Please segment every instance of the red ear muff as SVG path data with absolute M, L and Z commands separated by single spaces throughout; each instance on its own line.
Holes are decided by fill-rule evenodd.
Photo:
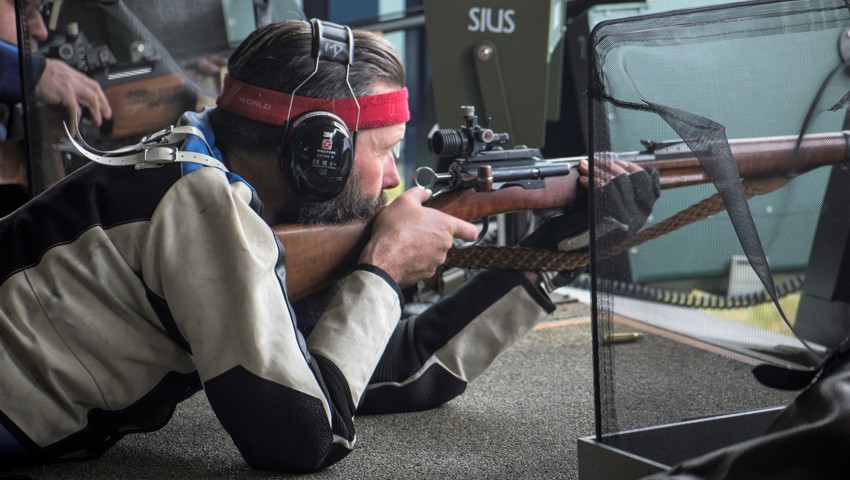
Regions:
M 280 150 L 280 164 L 282 171 L 288 170 L 291 186 L 298 193 L 311 201 L 325 201 L 337 196 L 344 188 L 350 172 L 354 156 L 354 140 L 344 122 L 337 116 L 331 113 L 322 111 L 312 111 L 297 117 L 285 131 Z

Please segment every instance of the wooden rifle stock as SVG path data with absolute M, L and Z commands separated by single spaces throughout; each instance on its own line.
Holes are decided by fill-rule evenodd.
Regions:
M 273 230 L 286 249 L 286 280 L 289 297 L 295 302 L 353 271 L 362 250 L 368 241 L 372 223 L 364 221 L 341 225 L 273 225 Z M 818 167 L 839 163 L 845 159 L 847 141 L 843 132 L 823 134 L 811 134 L 803 137 L 796 160 L 795 153 L 798 136 L 771 137 L 729 140 L 729 145 L 741 176 L 745 179 L 803 173 Z M 468 221 L 478 220 L 491 215 L 525 210 L 564 207 L 575 204 L 582 197 L 578 193 L 578 172 L 573 168 L 568 175 L 545 178 L 545 188 L 533 189 L 510 187 L 488 192 L 478 192 L 473 189 L 453 190 L 428 201 L 425 205 Z M 691 154 L 669 156 L 642 154 L 616 154 L 605 156 L 607 160 L 630 160 L 646 167 L 654 167 L 659 170 L 662 189 L 706 183 L 710 181 L 697 158 Z
M 286 249 L 286 281 L 289 298 L 294 301 L 312 293 L 353 271 L 358 259 L 370 236 L 371 222 L 362 221 L 341 225 L 273 225 L 273 230 Z M 472 189 L 450 191 L 428 201 L 425 205 L 465 220 L 471 221 L 502 213 L 570 205 L 576 201 L 579 173 L 573 168 L 567 176 L 545 178 L 545 188 L 527 190 L 520 187 L 510 187 L 488 192 L 477 192 Z

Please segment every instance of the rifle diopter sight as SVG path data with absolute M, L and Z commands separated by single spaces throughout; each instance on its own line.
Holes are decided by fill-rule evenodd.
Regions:
M 432 152 L 441 158 L 461 158 L 467 160 L 474 160 L 481 152 L 489 150 L 498 145 L 503 145 L 509 141 L 510 137 L 508 133 L 495 133 L 493 130 L 479 126 L 474 106 L 462 106 L 461 111 L 465 124 L 458 129 L 442 129 L 435 131 L 429 141 L 429 145 Z
M 434 189 L 434 196 L 449 191 L 464 188 L 473 188 L 478 191 L 492 191 L 508 186 L 519 186 L 523 188 L 543 188 L 543 178 L 551 176 L 568 175 L 574 163 L 544 160 L 540 149 L 521 146 L 505 149 L 500 146 L 510 142 L 510 135 L 506 133 L 496 133 L 479 125 L 474 106 L 462 106 L 461 111 L 465 123 L 458 129 L 441 129 L 434 132 L 429 140 L 430 150 L 439 157 L 455 159 L 446 172 L 435 172 L 431 167 L 420 167 L 414 173 L 414 178 L 417 185 L 423 188 Z

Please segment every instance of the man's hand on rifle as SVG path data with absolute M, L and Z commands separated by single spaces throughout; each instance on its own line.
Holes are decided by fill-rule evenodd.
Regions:
M 466 241 L 475 241 L 479 232 L 475 225 L 442 212 L 422 205 L 431 195 L 431 191 L 416 187 L 406 191 L 387 206 L 383 208 L 374 221 L 372 235 L 360 257 L 360 262 L 377 266 L 386 272 L 401 286 L 408 286 L 434 275 L 438 266 L 445 263 L 446 253 L 452 246 L 454 237 Z
M 596 166 L 594 182 L 597 187 L 601 187 L 612 179 L 625 173 L 631 174 L 643 170 L 643 168 L 634 163 L 626 161 L 617 161 L 615 162 L 602 162 Z M 579 180 L 582 185 L 589 189 L 589 162 L 586 160 L 579 160 L 579 171 L 581 175 Z
M 616 227 L 600 235 L 619 234 L 625 238 L 634 234 L 642 227 L 652 210 L 652 206 L 660 193 L 659 176 L 657 170 L 650 172 L 633 163 L 618 161 L 595 165 L 594 175 L 595 193 L 600 210 L 617 218 L 603 218 L 604 225 L 612 224 Z M 573 251 L 587 248 L 590 240 L 589 233 L 590 211 L 584 206 L 556 213 L 543 222 L 539 227 L 520 242 L 520 246 L 553 250 Z M 582 268 L 574 271 L 559 272 L 555 277 L 546 282 L 552 287 L 556 287 L 566 285 L 582 272 Z M 589 189 L 589 163 L 585 160 L 581 160 L 579 166 L 580 177 L 579 182 Z M 526 276 L 533 282 L 537 282 L 537 273 L 526 272 Z
M 595 239 L 614 245 L 619 243 L 634 235 L 643 227 L 652 211 L 654 203 L 660 195 L 660 182 L 658 169 L 645 169 L 634 163 L 623 161 L 615 162 L 598 162 L 594 167 L 594 183 L 596 187 L 594 191 L 596 222 Z
M 604 215 L 598 221 L 597 238 L 604 237 L 609 240 L 619 242 L 634 234 L 643 226 L 652 210 L 652 206 L 660 194 L 659 177 L 657 170 L 647 171 L 633 162 L 606 162 L 595 166 L 594 177 L 596 205 L 597 211 Z M 590 213 L 587 207 L 567 209 L 550 217 L 535 230 L 520 242 L 521 246 L 553 250 L 572 251 L 586 248 L 589 244 L 589 230 Z M 580 177 L 578 182 L 589 188 L 590 182 L 588 161 L 582 160 L 579 165 Z M 569 283 L 580 271 L 573 272 L 562 272 L 555 278 L 554 287 Z

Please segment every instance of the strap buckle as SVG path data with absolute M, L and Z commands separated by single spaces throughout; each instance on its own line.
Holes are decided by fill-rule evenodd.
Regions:
M 174 128 L 174 125 L 170 125 L 164 129 L 158 131 L 143 137 L 140 142 L 144 145 L 147 145 L 155 143 L 168 143 L 167 136 L 171 134 Z
M 144 154 L 141 162 L 135 165 L 135 169 L 138 170 L 152 168 L 159 168 L 164 164 L 177 162 L 179 150 L 177 146 L 168 145 L 170 146 L 162 146 L 147 148 L 144 149 Z

